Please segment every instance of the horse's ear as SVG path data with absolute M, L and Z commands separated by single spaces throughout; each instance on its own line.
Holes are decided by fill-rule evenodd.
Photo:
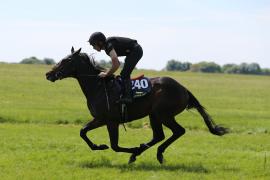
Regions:
M 81 53 L 81 48 L 76 51 L 72 53 L 74 54 L 72 55 L 76 55 L 75 56 L 79 55 L 80 51 Z
M 73 46 L 72 45 L 71 51 L 72 55 L 74 52 L 75 51 Z

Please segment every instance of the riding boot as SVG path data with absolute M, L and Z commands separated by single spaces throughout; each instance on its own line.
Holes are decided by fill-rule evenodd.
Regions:
M 129 79 L 123 79 L 123 95 L 119 101 L 121 102 L 119 103 L 127 104 L 132 103 L 132 93 L 131 84 L 131 80 Z

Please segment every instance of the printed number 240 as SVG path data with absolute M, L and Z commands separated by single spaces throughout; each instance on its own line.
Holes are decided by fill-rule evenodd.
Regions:
M 143 89 L 148 88 L 148 81 L 146 79 L 142 79 L 140 80 L 136 80 L 132 81 L 132 89 L 136 89 L 135 88 L 139 89 Z

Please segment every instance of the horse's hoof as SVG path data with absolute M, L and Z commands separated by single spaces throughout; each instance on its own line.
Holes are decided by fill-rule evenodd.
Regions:
M 110 148 L 108 146 L 104 144 L 98 145 L 94 144 L 91 148 L 93 150 L 104 150 Z
M 98 149 L 101 150 L 105 150 L 109 148 L 107 145 L 103 144 L 102 144 L 98 146 Z
M 163 155 L 162 153 L 157 153 L 157 159 L 161 165 L 162 163 L 163 165 L 164 160 Z
M 128 164 L 130 164 L 136 161 L 136 155 L 132 154 L 130 157 Z

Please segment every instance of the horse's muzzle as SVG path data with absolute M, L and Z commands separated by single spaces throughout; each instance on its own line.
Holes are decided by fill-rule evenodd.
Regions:
M 52 82 L 54 82 L 58 79 L 53 71 L 50 71 L 46 73 L 46 79 Z

